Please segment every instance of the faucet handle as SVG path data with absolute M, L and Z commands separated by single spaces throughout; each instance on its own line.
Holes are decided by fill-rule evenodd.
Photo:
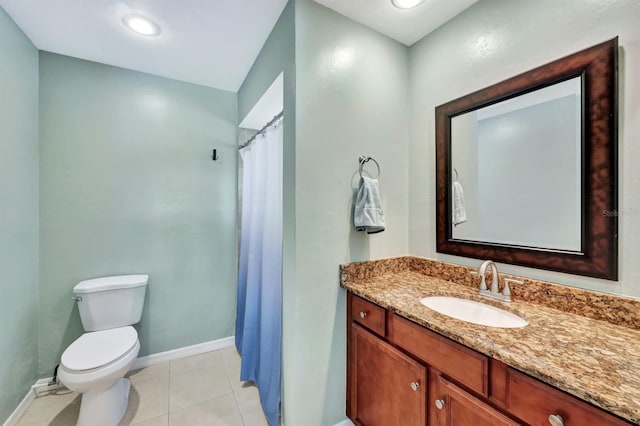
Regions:
M 509 297 L 511 296 L 510 284 L 519 284 L 521 285 L 525 283 L 522 281 L 517 280 L 508 278 L 504 278 L 505 283 L 502 294 Z

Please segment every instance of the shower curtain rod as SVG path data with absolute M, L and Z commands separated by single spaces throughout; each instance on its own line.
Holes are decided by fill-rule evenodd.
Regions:
M 278 114 L 264 126 L 253 136 L 243 144 L 239 145 L 239 150 L 244 148 L 254 141 L 257 137 L 258 136 L 263 133 L 271 126 L 275 124 L 279 119 L 283 118 L 284 112 L 282 111 Z

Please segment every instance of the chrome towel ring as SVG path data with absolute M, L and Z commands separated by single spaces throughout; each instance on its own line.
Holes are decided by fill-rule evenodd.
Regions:
M 374 162 L 377 168 L 377 175 L 372 179 L 377 179 L 380 175 L 380 167 L 378 162 L 373 158 L 369 156 L 360 156 L 359 159 L 359 173 L 360 177 L 363 177 L 364 166 L 367 162 L 372 161 Z

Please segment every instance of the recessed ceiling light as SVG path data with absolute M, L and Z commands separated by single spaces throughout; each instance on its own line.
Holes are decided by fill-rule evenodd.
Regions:
M 408 9 L 413 8 L 419 5 L 425 1 L 426 0 L 391 0 L 392 4 L 398 8 L 401 9 Z
M 155 36 L 159 35 L 161 31 L 159 26 L 156 23 L 149 19 L 140 15 L 134 14 L 129 14 L 122 17 L 122 22 L 131 30 L 139 34 L 147 36 Z

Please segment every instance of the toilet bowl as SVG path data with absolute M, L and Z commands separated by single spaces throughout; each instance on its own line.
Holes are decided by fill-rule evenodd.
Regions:
M 82 394 L 81 407 L 77 425 L 108 426 L 117 425 L 123 417 L 127 407 L 130 385 L 129 380 L 124 378 L 137 357 L 140 347 L 136 330 L 130 326 L 84 334 L 68 347 L 63 354 L 59 369 L 59 378 L 69 389 Z
M 100 278 L 84 281 L 74 287 L 73 292 L 77 302 L 83 326 L 86 332 L 73 342 L 62 354 L 58 375 L 59 379 L 67 388 L 81 394 L 81 402 L 77 426 L 117 426 L 123 417 L 128 404 L 130 381 L 124 377 L 135 361 L 140 349 L 137 331 L 132 326 L 140 321 L 145 297 L 148 275 L 128 275 Z

